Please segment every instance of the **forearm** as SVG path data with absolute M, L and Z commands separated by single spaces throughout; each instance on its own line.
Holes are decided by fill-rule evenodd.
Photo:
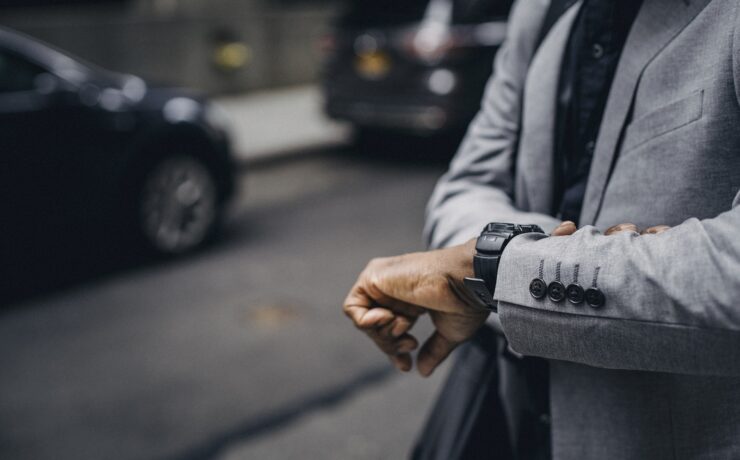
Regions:
M 740 375 L 740 279 L 740 239 L 736 237 L 740 224 L 740 207 L 704 222 L 693 219 L 663 234 L 642 236 L 627 234 L 607 237 L 590 227 L 581 230 L 571 237 L 544 239 L 529 235 L 516 238 L 505 250 L 499 275 L 496 295 L 504 330 L 514 349 L 524 354 L 577 362 L 602 367 L 687 373 Z M 584 304 L 574 305 L 567 301 L 537 300 L 529 292 L 529 282 L 538 276 L 541 260 L 543 265 L 543 277 L 547 283 L 554 281 L 558 273 L 564 286 L 573 282 L 577 267 L 580 284 L 586 289 L 595 283 L 606 296 L 606 305 L 596 310 Z

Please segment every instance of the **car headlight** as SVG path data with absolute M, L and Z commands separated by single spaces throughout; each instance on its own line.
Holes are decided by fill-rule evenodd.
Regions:
M 431 73 L 428 79 L 427 85 L 430 91 L 437 95 L 444 96 L 451 94 L 455 89 L 458 83 L 456 75 L 451 70 L 445 69 L 437 69 Z
M 178 97 L 168 100 L 163 109 L 163 114 L 165 119 L 169 122 L 174 124 L 181 122 L 191 122 L 196 121 L 199 117 L 201 109 L 201 104 L 192 99 L 184 97 Z
M 205 105 L 204 116 L 205 121 L 212 127 L 220 131 L 229 132 L 231 125 L 231 121 L 229 115 L 222 107 L 214 103 L 210 102 Z

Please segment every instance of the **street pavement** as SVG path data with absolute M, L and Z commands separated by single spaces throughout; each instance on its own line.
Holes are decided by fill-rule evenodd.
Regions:
M 443 167 L 439 162 L 380 160 L 357 156 L 349 149 L 262 165 L 244 173 L 241 190 L 222 240 L 197 255 L 162 263 L 134 265 L 80 281 L 35 298 L 18 301 L 0 314 L 0 459 L 405 459 L 443 378 L 444 370 L 429 379 L 397 373 L 341 313 L 341 300 L 369 258 L 422 249 L 421 232 L 424 205 Z M 431 330 L 425 320 L 419 332 L 423 337 Z

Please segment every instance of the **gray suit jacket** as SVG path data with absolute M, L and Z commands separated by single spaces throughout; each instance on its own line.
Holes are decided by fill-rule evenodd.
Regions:
M 600 130 L 581 217 L 582 228 L 573 237 L 555 238 L 527 235 L 514 239 L 504 252 L 496 291 L 502 327 L 513 349 L 522 354 L 550 359 L 553 450 L 555 459 L 740 459 L 740 12 L 739 0 L 644 0 L 618 66 Z M 548 4 L 546 0 L 520 0 L 513 10 L 507 43 L 500 52 L 481 108 L 448 172 L 439 182 L 429 205 L 426 232 L 432 247 L 446 246 L 472 239 L 489 220 L 537 224 L 549 231 L 559 221 L 551 216 L 553 181 L 553 134 L 558 72 L 569 32 L 580 4 L 576 4 L 558 21 L 535 53 L 535 44 Z M 546 282 L 556 280 L 558 266 L 562 283 L 577 281 L 586 288 L 596 283 L 607 297 L 603 309 L 535 299 L 528 292 L 529 281 L 537 277 L 542 260 Z M 606 237 L 599 232 L 622 221 L 644 226 L 666 224 L 675 227 L 660 235 L 638 237 L 632 234 Z

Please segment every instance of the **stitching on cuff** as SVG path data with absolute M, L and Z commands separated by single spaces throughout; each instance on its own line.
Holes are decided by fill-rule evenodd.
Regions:
M 575 264 L 574 269 L 573 279 L 574 279 L 573 283 L 576 284 L 578 284 L 579 273 L 580 269 L 580 264 Z
M 592 282 L 592 288 L 597 289 L 598 287 L 598 278 L 601 268 L 602 267 L 596 267 L 595 270 Z

